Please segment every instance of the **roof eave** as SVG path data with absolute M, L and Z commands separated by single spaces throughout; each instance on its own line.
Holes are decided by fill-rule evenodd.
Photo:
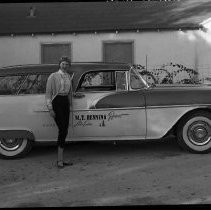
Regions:
M 24 36 L 31 35 L 29 36 L 38 35 L 44 35 L 49 34 L 53 35 L 58 34 L 70 34 L 74 35 L 78 34 L 99 33 L 109 33 L 124 32 L 122 33 L 131 32 L 144 32 L 163 31 L 176 31 L 181 30 L 185 31 L 190 30 L 197 30 L 205 28 L 201 25 L 198 26 L 191 26 L 173 27 L 169 27 L 163 28 L 165 27 L 147 28 L 140 28 L 124 29 L 107 29 L 89 30 L 78 30 L 60 31 L 43 31 L 38 32 L 34 31 L 28 32 L 15 32 L 1 33 L 0 31 L 0 36 L 17 36 L 26 35 Z

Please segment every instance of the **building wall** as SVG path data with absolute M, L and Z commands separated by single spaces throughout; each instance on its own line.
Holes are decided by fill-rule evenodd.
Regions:
M 65 35 L 53 35 L 17 36 L 0 37 L 0 67 L 12 65 L 31 64 L 36 64 L 41 63 L 41 43 L 71 43 L 72 47 L 72 59 L 74 62 L 87 61 L 103 61 L 103 41 L 134 41 L 134 62 L 145 66 L 147 61 L 148 69 L 156 68 L 162 65 L 170 63 L 170 62 L 183 65 L 190 68 L 209 73 L 209 69 L 211 68 L 211 48 L 210 33 L 201 31 L 188 31 L 184 32 L 180 31 L 159 31 L 161 32 L 156 31 L 152 32 L 130 32 L 126 33 L 121 32 L 117 33 L 78 34 L 74 35 L 73 34 Z

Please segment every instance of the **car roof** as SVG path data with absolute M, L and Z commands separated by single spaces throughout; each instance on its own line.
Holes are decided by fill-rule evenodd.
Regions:
M 25 74 L 26 72 L 30 74 L 39 73 L 51 73 L 57 71 L 59 67 L 58 64 L 27 64 L 25 65 L 21 65 L 9 66 L 0 68 L 0 76 L 11 75 L 16 75 Z M 120 70 L 128 70 L 132 67 L 131 66 L 130 64 L 122 63 L 114 63 L 96 62 L 72 62 L 71 65 L 70 72 L 75 73 L 82 74 L 87 71 L 99 71 L 103 69 L 105 71 L 113 69 Z

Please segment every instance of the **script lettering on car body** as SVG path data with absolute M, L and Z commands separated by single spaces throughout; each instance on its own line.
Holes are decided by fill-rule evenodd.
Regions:
M 113 120 L 122 118 L 124 116 L 130 115 L 126 113 L 120 114 L 115 113 L 115 111 L 112 111 L 106 114 L 92 114 L 94 115 L 89 114 L 85 115 L 84 114 L 78 115 L 74 115 L 74 122 L 75 122 L 73 126 L 75 127 L 82 126 L 91 126 L 94 124 L 91 122 L 96 121 L 102 121 L 99 124 L 100 127 L 104 127 L 106 126 L 106 122 L 111 121 Z

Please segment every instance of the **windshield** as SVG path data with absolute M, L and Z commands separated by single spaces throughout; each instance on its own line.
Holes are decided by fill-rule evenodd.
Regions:
M 130 85 L 132 89 L 137 89 L 148 88 L 149 86 L 146 81 L 142 78 L 141 74 L 137 71 L 137 69 L 132 68 L 130 72 Z

